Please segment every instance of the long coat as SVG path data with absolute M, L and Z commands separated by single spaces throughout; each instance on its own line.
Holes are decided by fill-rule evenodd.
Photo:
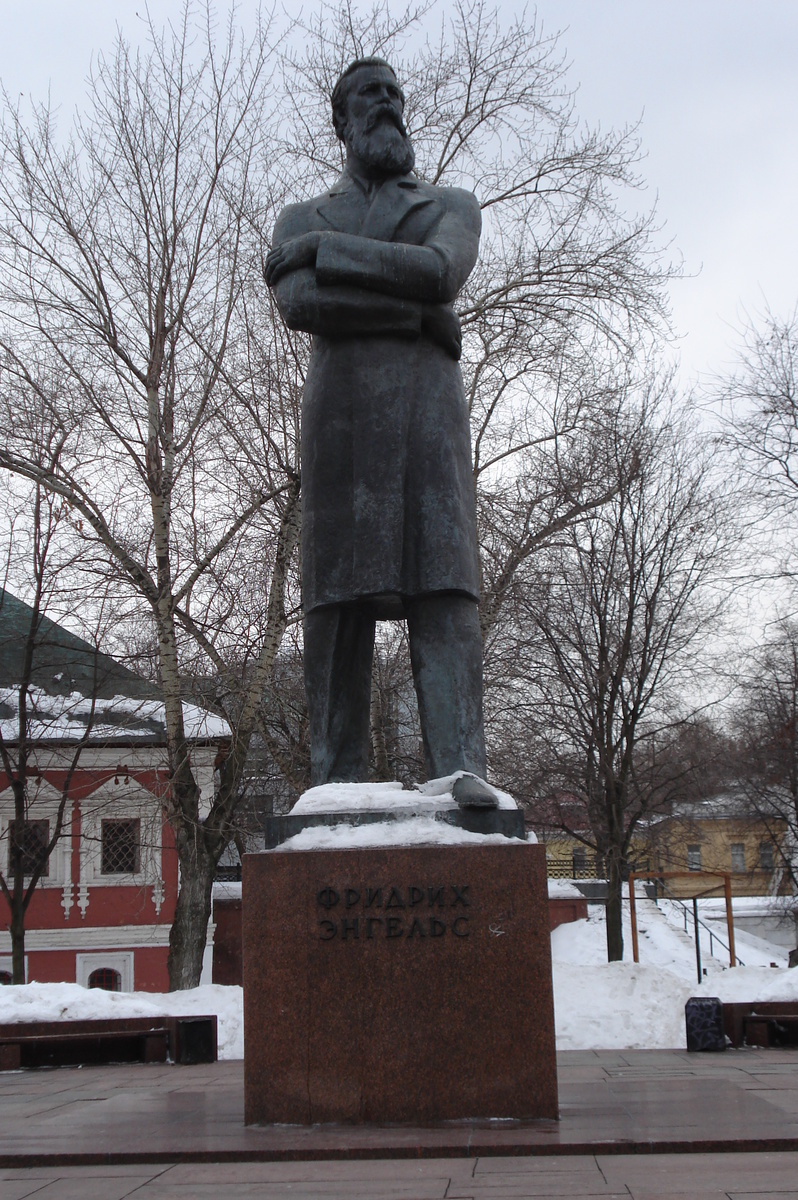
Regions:
M 380 617 L 397 615 L 396 599 L 449 590 L 479 597 L 479 575 L 469 422 L 460 368 L 452 355 L 422 332 L 422 305 L 451 305 L 476 262 L 481 217 L 475 196 L 463 190 L 433 187 L 411 175 L 385 180 L 370 197 L 363 186 L 345 172 L 329 193 L 282 211 L 274 232 L 273 246 L 312 230 L 321 232 L 315 267 L 288 272 L 275 286 L 276 301 L 288 327 L 313 333 L 312 356 L 303 394 L 301 443 L 303 588 L 305 609 L 373 597 Z

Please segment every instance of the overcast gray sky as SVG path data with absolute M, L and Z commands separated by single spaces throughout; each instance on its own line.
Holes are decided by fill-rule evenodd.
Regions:
M 647 157 L 641 167 L 649 185 L 647 200 L 657 194 L 661 220 L 692 277 L 673 284 L 672 299 L 686 382 L 700 372 L 719 370 L 731 359 L 730 344 L 744 309 L 761 310 L 766 300 L 778 314 L 789 315 L 798 300 L 798 237 L 796 233 L 796 194 L 798 190 L 798 4 L 793 0 L 541 0 L 537 12 L 547 31 L 561 30 L 571 64 L 570 82 L 578 88 L 578 114 L 591 125 L 620 126 L 642 117 L 641 134 Z M 0 46 L 0 75 L 9 93 L 43 97 L 47 93 L 68 112 L 79 102 L 92 52 L 111 47 L 118 22 L 133 42 L 139 38 L 141 0 L 26 0 L 2 0 L 3 36 Z M 153 0 L 150 9 L 157 22 L 180 10 L 179 0 Z M 504 12 L 519 12 L 523 6 L 502 0 Z M 250 0 L 239 5 L 244 20 L 255 6 Z

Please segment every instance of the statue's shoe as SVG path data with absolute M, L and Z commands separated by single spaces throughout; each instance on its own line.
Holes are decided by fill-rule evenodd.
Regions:
M 488 785 L 477 776 L 467 774 L 458 778 L 453 784 L 452 793 L 454 799 L 460 808 L 473 809 L 493 809 L 498 807 L 497 798 Z

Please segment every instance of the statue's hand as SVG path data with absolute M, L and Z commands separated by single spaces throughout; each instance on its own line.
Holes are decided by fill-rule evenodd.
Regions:
M 272 286 L 284 275 L 292 271 L 309 266 L 315 267 L 316 258 L 321 234 L 317 231 L 312 231 L 276 246 L 269 252 L 264 267 L 264 276 L 268 286 Z
M 462 338 L 460 321 L 457 315 L 450 306 L 441 304 L 424 304 L 422 312 L 421 332 L 444 349 L 456 362 L 460 359 L 462 350 Z

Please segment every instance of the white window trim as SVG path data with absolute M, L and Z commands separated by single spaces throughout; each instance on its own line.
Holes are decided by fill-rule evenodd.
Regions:
M 157 914 L 163 895 L 162 872 L 162 854 L 163 824 L 159 799 L 134 780 L 116 785 L 106 783 L 81 802 L 81 844 L 78 904 L 84 918 L 89 905 L 90 887 L 152 887 Z M 140 823 L 140 870 L 135 873 L 103 874 L 101 870 L 101 849 L 102 821 L 109 820 L 137 819 Z
M 111 953 L 107 951 L 100 951 L 91 953 L 76 953 L 76 982 L 82 986 L 88 988 L 88 980 L 93 971 L 104 968 L 111 969 L 119 972 L 121 979 L 121 992 L 132 992 L 134 988 L 134 955 L 132 951 Z
M 60 837 L 49 857 L 49 874 L 38 879 L 37 888 L 63 888 L 64 894 L 65 916 L 71 903 L 72 831 L 72 799 L 68 797 L 64 814 L 64 823 Z M 39 778 L 39 784 L 30 803 L 26 819 L 31 821 L 40 820 L 49 820 L 49 836 L 53 834 L 62 795 L 44 779 Z M 2 858 L 2 868 L 5 874 L 8 866 L 8 852 L 10 837 L 10 826 L 14 819 L 14 802 L 10 787 L 5 789 L 0 798 L 0 854 Z

